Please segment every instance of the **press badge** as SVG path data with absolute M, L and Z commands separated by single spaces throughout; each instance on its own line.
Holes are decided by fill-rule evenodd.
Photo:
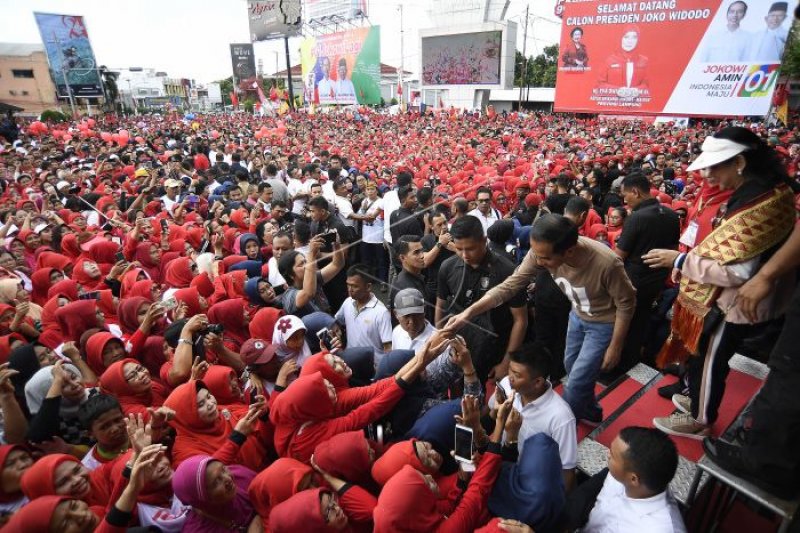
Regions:
M 490 278 L 488 277 L 481 277 L 480 279 L 480 283 L 481 289 L 486 290 L 489 288 L 490 284 Z
M 693 248 L 695 244 L 697 237 L 698 229 L 698 225 L 696 221 L 691 221 L 686 229 L 681 236 L 679 240 L 680 243 L 688 247 Z

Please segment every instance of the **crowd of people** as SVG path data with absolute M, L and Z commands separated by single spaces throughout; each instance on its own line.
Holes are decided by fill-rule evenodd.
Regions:
M 793 347 L 800 317 L 800 291 L 794 291 L 800 248 L 796 199 L 800 136 L 794 129 L 699 122 L 687 128 L 551 114 L 413 113 L 391 115 L 363 110 L 265 119 L 245 114 L 84 118 L 59 125 L 5 118 L 0 147 L 0 505 L 4 532 L 119 532 L 142 526 L 166 532 L 350 531 L 686 531 L 680 510 L 668 488 L 679 463 L 674 439 L 701 439 L 709 458 L 779 495 L 794 494 L 799 484 L 800 415 L 792 394 L 800 380 L 800 361 Z M 595 396 L 596 383 L 610 383 L 640 362 L 681 376 L 658 392 L 675 403 L 675 414 L 620 431 L 611 444 L 607 470 L 583 480 L 577 470 L 577 424 L 601 425 L 606 417 Z M 716 420 L 733 354 L 768 360 L 772 371 L 753 404 L 741 443 L 723 442 Z

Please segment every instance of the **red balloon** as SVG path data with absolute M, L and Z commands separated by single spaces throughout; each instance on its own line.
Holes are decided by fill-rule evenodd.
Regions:
M 139 144 L 145 144 L 145 142 L 144 138 L 140 136 L 136 136 L 135 139 L 135 141 Z
M 219 138 L 220 134 L 217 130 L 212 130 L 211 132 L 211 136 L 214 140 L 215 139 Z
M 119 134 L 122 138 L 122 136 L 129 137 L 129 133 L 128 130 L 124 129 L 121 129 L 119 132 Z
M 90 118 L 88 118 L 87 121 L 88 126 L 91 128 L 92 128 L 96 125 L 96 121 L 94 119 Z
M 114 133 L 116 134 L 112 134 L 111 139 L 112 137 L 112 141 L 118 144 L 120 144 L 120 138 L 119 134 L 118 134 Z
M 63 138 L 64 142 L 67 143 L 71 142 L 73 138 L 72 135 L 68 134 L 64 134 L 62 138 Z
M 112 140 L 112 134 L 108 132 L 101 132 L 100 135 L 101 139 L 105 142 L 111 142 Z

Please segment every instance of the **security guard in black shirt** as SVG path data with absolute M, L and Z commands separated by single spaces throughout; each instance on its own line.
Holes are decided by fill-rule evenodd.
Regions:
M 468 215 L 455 221 L 450 231 L 457 254 L 444 262 L 439 270 L 435 320 L 437 325 L 445 323 L 448 317 L 459 313 L 484 296 L 488 290 L 502 282 L 514 272 L 515 265 L 506 258 L 498 256 L 489 250 L 480 220 L 473 216 Z M 482 383 L 489 377 L 499 380 L 507 374 L 508 364 L 507 354 L 517 349 L 524 340 L 527 327 L 526 293 L 522 291 L 510 301 L 476 318 L 461 331 L 470 350 L 479 379 Z

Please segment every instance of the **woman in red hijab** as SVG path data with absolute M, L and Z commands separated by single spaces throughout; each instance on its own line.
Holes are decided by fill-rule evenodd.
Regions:
M 62 271 L 51 267 L 44 267 L 36 270 L 32 273 L 31 278 L 32 285 L 31 300 L 35 303 L 42 306 L 47 302 L 49 289 L 55 284 L 65 279 Z
M 275 445 L 280 456 L 292 457 L 301 461 L 308 461 L 316 444 L 341 433 L 361 429 L 388 413 L 404 394 L 404 387 L 416 379 L 425 367 L 448 344 L 437 336 L 431 340 L 405 365 L 395 375 L 391 383 L 381 393 L 344 416 L 336 417 L 337 405 L 337 394 L 333 385 L 318 372 L 300 377 L 278 396 L 270 410 L 270 418 L 275 426 Z
M 135 297 L 137 296 L 146 298 L 149 302 L 156 302 L 161 300 L 162 293 L 159 285 L 150 279 L 136 281 L 130 289 L 126 297 Z
M 283 314 L 283 310 L 270 307 L 266 307 L 257 311 L 249 323 L 249 332 L 251 338 L 261 339 L 271 343 L 276 322 Z
M 85 290 L 89 291 L 93 290 L 103 283 L 103 274 L 98 264 L 92 260 L 86 257 L 78 259 L 72 273 L 72 279 L 79 283 Z
M 21 479 L 23 475 L 33 464 L 33 460 L 29 452 L 22 445 L 2 445 L 0 449 L 0 515 L 9 515 L 17 511 L 29 501 L 21 491 Z
M 197 288 L 191 287 L 176 290 L 173 296 L 179 303 L 185 304 L 187 309 L 186 311 L 185 318 L 189 318 L 198 314 L 204 314 L 208 308 L 208 303 L 204 297 L 199 292 Z
M 79 460 L 73 456 L 64 454 L 52 454 L 45 456 L 38 460 L 21 476 L 21 490 L 31 501 L 43 496 L 54 495 L 66 496 L 82 500 L 90 506 L 98 506 L 104 509 L 108 505 L 112 491 L 112 483 L 108 476 L 110 462 L 90 472 Z
M 353 531 L 349 523 L 348 516 L 340 505 L 334 492 L 325 488 L 317 488 L 298 493 L 276 507 L 270 512 L 269 525 L 271 533 L 291 533 L 303 530 L 316 533 L 337 531 L 347 533 Z
M 210 366 L 203 377 L 203 381 L 208 388 L 209 393 L 217 400 L 218 406 L 231 412 L 240 417 L 245 415 L 249 407 L 249 402 L 247 402 L 237 374 L 233 369 L 227 366 L 218 364 Z
M 132 268 L 123 275 L 121 282 L 120 296 L 123 298 L 130 296 L 130 292 L 136 282 L 149 279 L 147 272 L 141 268 Z
M 211 306 L 208 311 L 208 318 L 210 323 L 221 324 L 223 327 L 222 339 L 226 347 L 230 350 L 238 353 L 243 343 L 250 337 L 248 327 L 250 319 L 245 299 L 240 298 L 220 302 Z
M 279 458 L 255 477 L 251 483 L 248 492 L 253 505 L 263 522 L 264 530 L 268 532 L 269 514 L 274 507 L 300 492 L 309 489 L 320 486 L 322 481 L 313 469 L 308 465 L 291 458 Z
M 64 279 L 52 285 L 48 290 L 47 295 L 48 299 L 58 295 L 62 295 L 70 301 L 74 301 L 78 300 L 81 287 L 77 281 L 70 279 Z
M 386 533 L 398 531 L 408 531 L 454 533 L 471 532 L 488 520 L 486 504 L 502 463 L 501 452 L 501 443 L 506 419 L 511 410 L 511 398 L 500 406 L 495 422 L 495 427 L 490 439 L 488 450 L 483 456 L 464 493 L 454 512 L 446 516 L 437 510 L 438 484 L 429 474 L 424 474 L 410 465 L 405 465 L 386 482 L 378 499 L 378 503 L 373 514 L 375 533 Z
M 134 260 L 139 262 L 142 268 L 148 275 L 151 279 L 158 283 L 161 283 L 161 262 L 162 256 L 160 247 L 155 244 L 146 241 L 141 243 L 136 247 L 136 251 L 134 256 Z
M 271 450 L 272 444 L 270 438 L 274 432 L 268 421 L 259 418 L 253 433 L 248 430 L 252 426 L 251 414 L 254 410 L 259 411 L 265 405 L 263 401 L 252 405 L 247 415 L 241 418 L 230 412 L 218 407 L 216 400 L 202 381 L 191 380 L 176 387 L 164 402 L 165 406 L 175 411 L 176 415 L 169 423 L 175 429 L 177 434 L 172 452 L 174 467 L 192 456 L 205 454 L 213 456 L 226 464 L 237 463 L 259 472 L 273 455 Z
M 122 300 L 118 307 L 119 323 L 122 333 L 122 339 L 128 345 L 131 356 L 139 358 L 145 343 L 150 335 L 162 335 L 165 326 L 164 322 L 165 310 L 161 305 L 153 304 L 143 297 L 133 296 Z
M 160 383 L 152 381 L 150 372 L 136 360 L 131 358 L 126 358 L 110 364 L 100 378 L 100 386 L 103 391 L 114 396 L 119 402 L 125 416 L 131 414 L 142 415 L 146 421 L 149 417 L 148 407 L 157 408 L 163 404 L 169 393 L 168 389 Z
M 219 275 L 213 282 L 214 292 L 210 299 L 210 304 L 214 304 L 228 299 L 241 298 L 246 296 L 244 290 L 245 284 L 247 280 L 247 272 L 243 270 L 239 270 Z
M 111 364 L 126 358 L 127 354 L 122 341 L 109 332 L 98 332 L 91 336 L 86 345 L 86 361 L 88 365 L 96 375 L 100 376 Z
M 104 318 L 95 300 L 79 300 L 70 303 L 58 309 L 55 314 L 60 328 L 64 335 L 64 341 L 70 341 L 79 342 L 81 337 L 86 330 L 93 328 L 104 328 L 105 324 Z
M 183 257 L 178 257 L 170 262 L 167 266 L 162 281 L 162 283 L 167 287 L 176 289 L 189 287 L 193 278 L 197 273 L 197 266 L 191 259 Z

